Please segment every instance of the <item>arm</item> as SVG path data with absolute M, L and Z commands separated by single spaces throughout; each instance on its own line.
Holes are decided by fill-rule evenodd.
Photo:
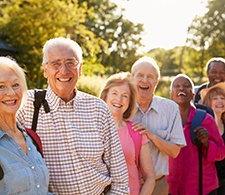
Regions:
M 115 195 L 117 194 L 124 195 L 129 193 L 128 180 L 128 173 L 124 155 L 123 153 L 118 134 L 114 121 L 109 110 L 108 110 L 104 117 L 105 120 L 103 121 L 104 129 L 103 135 L 105 140 L 104 141 L 105 147 L 104 152 L 103 159 L 109 171 L 109 175 L 111 179 L 111 184 L 109 192 L 106 194 Z
M 155 172 L 153 162 L 152 160 L 150 148 L 148 142 L 141 147 L 140 156 L 140 168 L 144 182 L 141 189 L 140 194 L 140 195 L 151 194 L 152 194 L 153 190 L 154 190 L 155 182 Z
M 169 141 L 165 140 L 154 134 L 143 125 L 140 123 L 136 122 L 134 123 L 133 123 L 132 127 L 135 131 L 137 130 L 141 130 L 140 134 L 146 134 L 146 135 L 150 141 L 151 140 L 156 147 L 162 152 L 172 157 L 172 158 L 176 158 L 180 151 L 181 146 L 173 143 Z

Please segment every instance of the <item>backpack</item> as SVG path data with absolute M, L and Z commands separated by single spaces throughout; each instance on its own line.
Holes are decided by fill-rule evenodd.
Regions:
M 213 116 L 214 118 L 214 113 L 212 109 L 209 107 L 205 105 L 197 103 L 195 103 L 195 105 L 196 109 L 197 109 L 195 114 L 192 120 L 190 131 L 192 143 L 198 147 L 198 152 L 199 170 L 199 195 L 202 195 L 203 190 L 202 181 L 202 148 L 201 142 L 196 138 L 196 134 L 193 130 L 200 126 L 205 117 L 207 113 Z
M 192 120 L 191 127 L 191 132 L 190 130 L 191 135 L 191 139 L 193 144 L 196 145 L 197 145 L 198 140 L 196 138 L 196 134 L 192 131 L 195 129 L 199 126 L 200 126 L 206 115 L 206 113 L 210 114 L 214 118 L 215 117 L 214 114 L 213 110 L 209 107 L 203 104 L 197 103 L 195 103 L 195 106 L 197 110 L 196 109 L 196 113 Z
M 42 104 L 44 107 L 45 112 L 48 113 L 50 112 L 50 109 L 48 103 L 45 98 L 46 92 L 46 90 L 34 90 L 34 102 L 33 102 L 35 110 L 34 108 L 34 111 L 33 116 L 32 127 L 31 129 L 25 128 L 29 136 L 32 138 L 33 142 L 37 148 L 37 150 L 41 153 L 42 157 L 44 157 L 43 154 L 41 139 L 39 137 L 36 132 L 37 122 L 39 111 L 39 110 Z

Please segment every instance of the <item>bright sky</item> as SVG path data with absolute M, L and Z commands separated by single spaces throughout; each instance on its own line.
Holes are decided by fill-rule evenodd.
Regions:
M 188 27 L 196 15 L 203 15 L 206 11 L 205 7 L 207 0 L 128 0 L 112 0 L 112 2 L 116 3 L 126 9 L 125 13 L 125 17 L 133 22 L 144 23 L 145 33 L 143 36 L 143 42 L 146 46 L 144 51 L 155 48 L 159 47 L 161 48 L 170 49 L 176 46 L 181 46 L 185 44 L 186 36 Z

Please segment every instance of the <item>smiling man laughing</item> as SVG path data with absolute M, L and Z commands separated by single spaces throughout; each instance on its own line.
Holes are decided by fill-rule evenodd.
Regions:
M 181 146 L 185 146 L 186 142 L 184 137 L 179 109 L 177 104 L 171 100 L 154 95 L 154 93 L 160 78 L 160 71 L 158 66 L 154 59 L 147 57 L 142 57 L 134 63 L 131 70 L 133 77 L 133 81 L 136 87 L 138 95 L 138 109 L 135 115 L 132 120 L 134 122 L 139 122 L 145 125 L 148 129 L 143 129 L 141 133 L 147 134 L 149 140 L 149 144 L 151 148 L 151 152 L 155 168 L 156 173 L 156 177 L 155 188 L 152 195 L 168 195 L 168 185 L 166 181 L 165 175 L 168 175 L 168 155 L 174 158 L 179 154 Z

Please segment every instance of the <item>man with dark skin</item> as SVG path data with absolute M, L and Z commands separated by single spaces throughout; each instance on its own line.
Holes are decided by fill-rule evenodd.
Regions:
M 208 88 L 215 85 L 216 84 L 220 82 L 224 82 L 225 80 L 225 59 L 221 57 L 214 57 L 209 60 L 206 65 L 206 71 L 208 79 L 208 82 L 205 83 L 199 86 L 196 86 L 194 89 L 195 93 L 194 100 L 195 103 L 201 103 L 200 91 L 203 89 Z

